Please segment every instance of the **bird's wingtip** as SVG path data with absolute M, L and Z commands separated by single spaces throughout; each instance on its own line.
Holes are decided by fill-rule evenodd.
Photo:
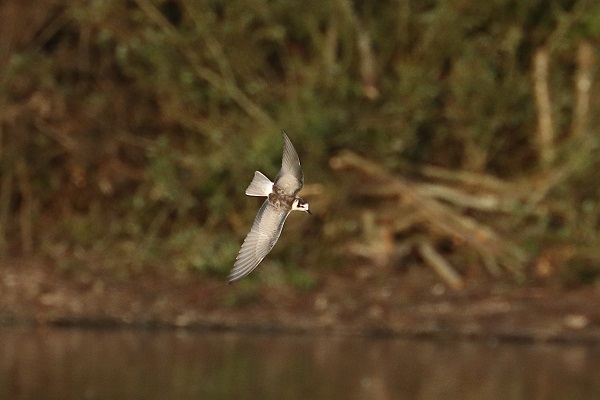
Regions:
M 227 277 L 227 282 L 229 285 L 234 283 L 238 281 L 238 280 L 242 277 L 231 274 Z

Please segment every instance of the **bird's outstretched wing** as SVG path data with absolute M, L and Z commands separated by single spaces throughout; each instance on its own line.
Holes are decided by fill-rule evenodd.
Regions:
M 276 186 L 283 190 L 285 194 L 292 195 L 296 195 L 303 186 L 304 180 L 299 158 L 297 153 L 286 133 L 282 129 L 282 134 L 284 138 L 284 145 L 282 161 L 282 166 L 274 182 Z
M 289 214 L 289 210 L 279 209 L 273 206 L 267 199 L 261 207 L 256 217 L 250 232 L 245 239 L 239 252 L 233 267 L 228 278 L 229 283 L 235 282 L 251 273 L 271 250 L 278 239 L 281 233 L 285 220 Z

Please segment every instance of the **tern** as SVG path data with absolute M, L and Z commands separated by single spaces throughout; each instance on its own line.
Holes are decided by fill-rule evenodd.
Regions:
M 228 277 L 228 282 L 232 283 L 245 277 L 253 271 L 271 250 L 279 238 L 284 224 L 291 211 L 303 211 L 311 214 L 308 203 L 296 194 L 303 188 L 304 179 L 298 155 L 287 134 L 282 130 L 284 143 L 281 169 L 273 182 L 259 171 L 255 171 L 253 179 L 244 193 L 249 196 L 267 197 L 259 210 L 249 233 L 245 239 L 237 256 L 233 267 Z

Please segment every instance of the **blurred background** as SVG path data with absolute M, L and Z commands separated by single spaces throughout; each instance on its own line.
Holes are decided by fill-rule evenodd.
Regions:
M 600 4 L 586 1 L 374 1 L 306 1 L 301 7 L 286 1 L 80 1 L 40 0 L 34 6 L 15 0 L 3 0 L 0 6 L 0 254 L 4 260 L 35 259 L 62 275 L 93 271 L 125 279 L 147 273 L 200 277 L 200 281 L 224 281 L 261 202 L 243 194 L 256 169 L 273 178 L 280 168 L 282 148 L 280 129 L 286 129 L 301 156 L 306 184 L 302 193 L 316 216 L 292 215 L 275 249 L 242 285 L 251 291 L 263 285 L 309 291 L 327 282 L 327 276 L 401 278 L 414 269 L 425 271 L 445 287 L 460 289 L 467 285 L 496 281 L 569 286 L 596 283 L 600 276 L 600 187 L 599 183 L 597 49 L 600 36 Z
M 600 278 L 600 180 L 598 55 L 600 43 L 600 2 L 580 0 L 389 0 L 385 1 L 183 0 L 0 0 L 0 397 L 10 399 L 179 398 L 517 399 L 599 398 Z M 243 195 L 256 169 L 273 179 L 280 169 L 283 143 L 280 130 L 285 129 L 300 155 L 306 183 L 300 195 L 309 202 L 313 216 L 292 213 L 275 248 L 249 277 L 229 286 L 226 278 L 262 200 Z

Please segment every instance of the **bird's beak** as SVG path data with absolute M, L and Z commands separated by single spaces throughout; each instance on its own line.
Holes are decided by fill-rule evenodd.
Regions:
M 311 215 L 312 215 L 312 213 L 309 208 L 308 210 L 307 208 L 306 212 Z

